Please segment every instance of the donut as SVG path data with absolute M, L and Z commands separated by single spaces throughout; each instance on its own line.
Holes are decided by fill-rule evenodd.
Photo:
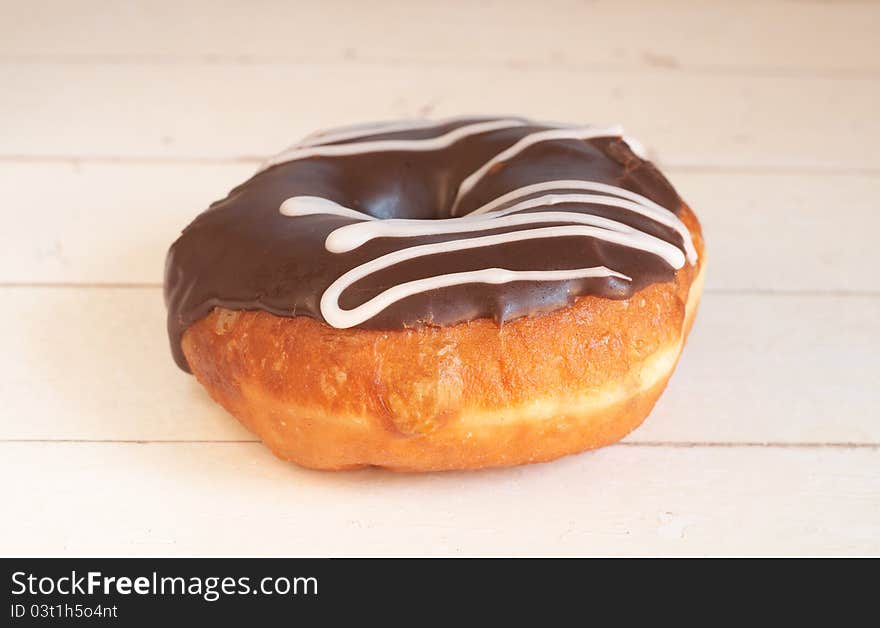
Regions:
M 213 399 L 253 432 L 279 457 L 310 468 L 336 470 L 375 466 L 400 471 L 472 469 L 546 461 L 616 442 L 638 426 L 651 410 L 676 365 L 698 305 L 705 265 L 704 244 L 698 219 L 639 146 L 618 127 L 580 126 L 509 117 L 470 116 L 437 120 L 405 120 L 358 125 L 314 133 L 263 164 L 255 175 L 195 218 L 168 250 L 164 283 L 171 351 L 179 367 L 195 375 Z

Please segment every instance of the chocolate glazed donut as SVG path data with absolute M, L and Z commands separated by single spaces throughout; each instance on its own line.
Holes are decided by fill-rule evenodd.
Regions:
M 512 118 L 469 117 L 435 121 L 405 121 L 356 126 L 312 135 L 266 163 L 256 175 L 197 217 L 170 249 L 166 265 L 165 292 L 172 352 L 179 367 L 193 371 L 216 399 L 264 439 L 281 456 L 317 468 L 348 468 L 371 464 L 405 470 L 469 468 L 545 460 L 617 440 L 643 420 L 671 373 L 695 311 L 702 271 L 702 239 L 696 219 L 661 173 L 636 153 L 619 128 L 576 127 Z M 560 336 L 540 346 L 533 344 L 555 329 Z

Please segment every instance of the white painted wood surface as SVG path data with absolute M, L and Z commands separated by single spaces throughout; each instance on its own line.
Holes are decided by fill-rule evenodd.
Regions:
M 759 73 L 784 72 L 872 73 L 880 68 L 876 53 L 876 29 L 880 20 L 880 9 L 872 2 L 797 0 L 787 2 L 678 0 L 661 2 L 621 0 L 552 0 L 537 7 L 521 0 L 450 0 L 440 3 L 387 0 L 378 3 L 325 0 L 305 2 L 258 2 L 244 12 L 240 2 L 128 2 L 122 7 L 113 0 L 78 0 L 76 9 L 58 12 L 58 1 L 33 0 L 27 3 L 10 3 L 4 13 L 13 25 L 0 43 L 0 54 L 26 59 L 46 58 L 63 63 L 89 63 L 97 59 L 175 63 L 183 59 L 211 63 L 253 63 L 301 61 L 342 61 L 352 64 L 471 66 L 475 64 L 526 67 L 609 69 L 638 68 Z
M 880 2 L 700 2 L 246 3 L 88 2 L 0 3 L 0 190 L 4 191 L 0 252 L 0 484 L 7 517 L 0 517 L 0 554 L 515 555 L 556 554 L 880 554 L 880 251 L 875 242 L 880 225 L 880 70 L 876 42 Z M 371 471 L 337 474 L 309 472 L 276 460 L 170 362 L 160 285 L 165 249 L 196 212 L 251 173 L 260 158 L 318 126 L 387 117 L 454 114 L 470 111 L 505 111 L 558 119 L 621 122 L 644 140 L 704 222 L 711 268 L 702 308 L 678 372 L 648 422 L 618 446 L 545 465 L 476 473 L 412 476 Z
M 4 504 L 16 513 L 15 538 L 5 540 L 7 551 L 90 554 L 376 555 L 739 554 L 863 553 L 874 550 L 880 530 L 877 500 L 876 450 L 823 448 L 643 447 L 618 446 L 540 466 L 471 473 L 396 475 L 374 470 L 340 474 L 310 472 L 279 461 L 256 443 L 161 443 L 139 444 L 71 443 L 7 443 L 1 449 L 5 465 L 33 469 L 31 481 L 12 483 Z
M 489 111 L 510 111 L 543 119 L 578 120 L 587 118 L 603 123 L 623 122 L 626 129 L 661 154 L 663 165 L 700 167 L 876 169 L 880 163 L 880 143 L 864 141 L 880 134 L 880 83 L 873 76 L 778 76 L 627 70 L 605 72 L 551 68 L 522 69 L 488 66 L 441 66 L 427 70 L 419 66 L 354 65 L 344 62 L 232 65 L 183 62 L 173 64 L 99 61 L 86 64 L 63 64 L 38 61 L 0 64 L 0 84 L 17 86 L 0 104 L 0 117 L 17 121 L 6 130 L 5 147 L 10 155 L 22 157 L 66 157 L 214 159 L 234 160 L 271 154 L 316 128 L 343 124 L 354 116 L 366 120 Z

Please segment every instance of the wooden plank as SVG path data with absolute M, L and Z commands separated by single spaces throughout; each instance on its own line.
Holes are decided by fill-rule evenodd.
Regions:
M 0 169 L 0 188 L 11 191 L 12 196 L 0 211 L 8 228 L 0 230 L 0 282 L 162 283 L 165 255 L 170 245 L 194 216 L 256 170 L 256 164 L 154 164 L 30 163 L 4 163 Z
M 339 1 L 273 3 L 266 7 L 244 2 L 158 2 L 121 4 L 107 0 L 10 3 L 3 9 L 6 31 L 0 39 L 0 55 L 50 57 L 70 62 L 115 58 L 167 63 L 182 59 L 198 59 L 208 63 L 243 63 L 293 61 L 381 62 L 387 64 L 479 64 L 559 68 L 655 68 L 670 70 L 877 72 L 876 37 L 880 8 L 874 3 L 764 2 L 579 2 L 575 1 L 479 3 L 473 2 L 416 3 L 401 1 L 358 3 Z
M 669 387 L 644 426 L 629 437 L 634 441 L 743 442 L 831 442 L 880 443 L 880 426 L 876 420 L 880 397 L 876 374 L 880 373 L 880 339 L 876 330 L 880 315 L 880 297 L 834 297 L 826 295 L 706 294 L 689 343 Z
M 196 439 L 213 438 L 232 440 L 251 438 L 249 433 L 216 406 L 191 376 L 184 376 L 170 360 L 161 289 L 88 290 L 79 288 L 41 289 L 9 288 L 0 290 L 7 303 L 16 303 L 1 313 L 0 343 L 6 343 L 0 358 L 0 438 Z
M 880 232 L 880 213 L 876 209 L 880 191 L 880 176 L 838 173 L 706 172 L 679 171 L 672 169 L 669 174 L 671 180 L 701 220 L 708 247 L 707 289 L 713 290 L 880 292 L 880 251 L 873 234 Z
M 880 318 L 880 298 L 750 294 L 707 294 L 679 369 L 654 413 L 629 440 L 644 442 L 681 442 L 880 443 L 880 424 L 876 421 L 880 397 L 875 375 L 880 372 L 880 354 L 877 350 L 877 322 Z M 177 370 L 170 357 L 165 330 L 165 312 L 160 289 L 3 288 L 0 295 L 8 305 L 0 311 L 0 399 L 0 439 L 237 440 L 252 438 L 230 417 L 212 402 L 192 378 Z
M 257 164 L 24 162 L 5 164 L 0 170 L 0 188 L 9 191 L 4 209 L 8 228 L 0 231 L 0 282 L 161 283 L 166 249 L 192 217 L 252 173 Z M 874 199 L 880 196 L 880 176 L 840 174 L 788 174 L 672 171 L 669 176 L 702 218 L 711 260 L 708 290 L 835 291 L 880 291 L 880 276 L 875 271 L 880 259 L 873 235 L 880 231 L 880 217 Z
M 353 554 L 880 554 L 879 389 L 880 254 L 870 239 L 880 226 L 875 200 L 880 192 L 880 63 L 875 52 L 880 3 L 683 2 L 417 3 L 298 2 L 256 8 L 248 2 L 120 3 L 98 0 L 69 3 L 38 1 L 0 8 L 0 81 L 9 86 L 0 102 L 0 189 L 6 190 L 0 233 L 0 284 L 47 283 L 56 287 L 0 286 L 6 305 L 0 315 L 0 475 L 30 479 L 6 484 L 4 508 L 16 516 L 0 518 L 0 553 L 28 555 Z M 374 471 L 339 474 L 313 473 L 277 460 L 171 363 L 159 283 L 166 247 L 193 215 L 251 172 L 259 159 L 315 128 L 379 118 L 468 113 L 507 111 L 549 119 L 622 122 L 659 154 L 680 190 L 702 217 L 711 252 L 708 292 L 680 367 L 648 422 L 618 446 L 540 466 L 466 474 L 403 476 Z
M 16 121 L 0 134 L 0 156 L 231 158 L 266 156 L 316 128 L 373 119 L 454 115 L 469 112 L 514 112 L 543 119 L 595 122 L 623 122 L 631 134 L 658 150 L 665 165 L 856 169 L 880 169 L 880 119 L 875 114 L 880 107 L 880 83 L 872 78 L 830 78 L 669 74 L 661 72 L 565 72 L 553 69 L 439 67 L 428 71 L 418 66 L 354 66 L 344 63 L 238 66 L 201 65 L 0 63 L 0 83 L 15 86 L 0 102 L 0 118 Z
M 253 444 L 5 444 L 0 445 L 0 473 L 9 478 L 29 469 L 29 482 L 10 482 L 4 493 L 4 507 L 16 516 L 0 518 L 0 550 L 7 555 L 408 555 L 875 554 L 880 550 L 879 451 L 875 449 L 675 448 L 617 447 L 544 465 L 476 473 L 397 475 L 375 470 L 334 474 L 306 471 L 276 460 L 261 447 Z

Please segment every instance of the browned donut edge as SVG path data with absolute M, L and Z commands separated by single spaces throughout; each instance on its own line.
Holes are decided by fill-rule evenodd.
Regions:
M 624 301 L 590 296 L 579 298 L 572 306 L 542 315 L 517 319 L 500 326 L 486 318 L 451 326 L 389 331 L 336 329 L 309 317 L 279 317 L 263 311 L 234 311 L 218 308 L 185 331 L 182 346 L 193 373 L 214 399 L 262 439 L 281 458 L 317 469 L 347 469 L 370 465 L 405 471 L 469 469 L 544 461 L 615 442 L 637 427 L 651 410 L 673 370 L 697 309 L 705 265 L 704 246 L 698 220 L 687 207 L 679 215 L 692 232 L 699 257 L 698 265 L 681 268 L 672 282 L 651 285 Z

